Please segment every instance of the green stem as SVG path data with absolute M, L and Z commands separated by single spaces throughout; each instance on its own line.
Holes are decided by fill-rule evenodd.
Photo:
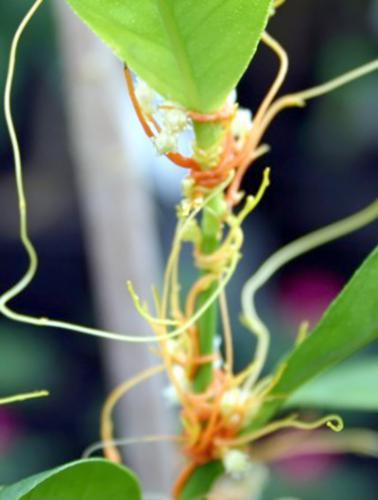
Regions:
M 224 193 L 219 193 L 204 210 L 202 221 L 202 240 L 201 251 L 205 254 L 211 254 L 218 248 L 220 240 L 222 222 L 221 221 L 224 210 Z M 209 355 L 213 353 L 214 349 L 214 340 L 217 332 L 218 314 L 218 304 L 216 301 L 202 316 L 198 322 L 200 353 L 202 355 Z M 196 124 L 195 129 L 198 146 L 206 152 L 222 139 L 222 127 L 217 124 Z M 213 371 L 212 361 L 200 366 L 195 377 L 193 384 L 194 390 L 198 393 L 203 392 L 212 381 Z M 204 292 L 199 297 L 197 303 L 198 307 L 204 304 L 213 293 L 217 286 L 216 281 Z M 206 271 L 201 271 L 202 275 L 206 274 Z

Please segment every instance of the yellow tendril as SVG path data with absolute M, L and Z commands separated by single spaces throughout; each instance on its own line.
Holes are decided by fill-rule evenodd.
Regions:
M 227 179 L 214 190 L 200 203 L 196 203 L 188 216 L 182 221 L 180 220 L 177 226 L 170 254 L 167 263 L 164 276 L 162 300 L 161 311 L 161 316 L 166 317 L 167 313 L 172 274 L 176 265 L 181 251 L 182 243 L 182 239 L 187 229 L 200 212 L 220 193 L 227 187 L 233 178 L 233 174 L 231 172 Z
M 147 369 L 122 383 L 113 390 L 106 399 L 101 414 L 101 435 L 103 443 L 113 443 L 113 431 L 112 414 L 115 407 L 119 400 L 129 391 L 142 382 L 160 373 L 164 370 L 164 365 L 158 365 Z M 118 451 L 114 445 L 110 444 L 111 445 L 104 445 L 104 454 L 108 459 L 118 463 L 122 463 L 122 459 Z
M 117 438 L 106 441 L 99 441 L 94 443 L 86 448 L 82 454 L 82 459 L 88 458 L 96 452 L 101 450 L 125 446 L 129 446 L 135 444 L 145 444 L 165 442 L 182 442 L 182 437 L 174 435 L 145 435 L 145 436 L 130 438 Z
M 219 440 L 219 445 L 232 446 L 240 446 L 252 443 L 254 441 L 285 428 L 291 428 L 303 430 L 313 430 L 321 427 L 325 425 L 335 432 L 341 432 L 344 426 L 343 421 L 339 415 L 330 414 L 313 422 L 298 421 L 296 413 L 283 419 L 275 421 L 258 430 L 252 432 L 230 440 Z
M 279 61 L 279 68 L 278 73 L 273 83 L 260 106 L 257 112 L 254 120 L 255 126 L 260 123 L 261 119 L 264 117 L 266 112 L 279 91 L 287 75 L 289 67 L 289 62 L 288 55 L 279 42 L 266 32 L 264 32 L 261 39 L 264 44 L 275 53 Z
M 264 440 L 261 444 L 255 443 L 252 449 L 252 460 L 262 461 L 266 463 L 309 454 L 341 454 L 350 453 L 368 456 L 378 459 L 378 433 L 367 429 L 360 429 L 346 429 L 340 434 L 331 434 L 326 431 L 319 431 L 314 434 L 304 434 L 300 432 L 292 432 L 273 436 Z
M 245 326 L 253 333 L 257 336 L 258 344 L 255 356 L 255 362 L 258 366 L 258 370 L 253 373 L 246 384 L 246 389 L 250 389 L 256 381 L 265 363 L 269 347 L 269 330 L 257 314 L 255 307 L 255 294 L 279 269 L 292 260 L 320 246 L 349 234 L 365 226 L 378 219 L 378 200 L 359 212 L 349 217 L 313 232 L 296 240 L 280 249 L 265 262 L 244 285 L 241 298 L 243 315 L 242 319 Z
M 0 398 L 0 405 L 12 404 L 12 403 L 25 401 L 28 400 L 49 396 L 49 392 L 46 390 L 42 390 L 40 391 L 35 391 L 28 393 L 24 393 L 11 396 L 3 398 Z
M 137 343 L 157 342 L 177 336 L 188 328 L 187 324 L 168 334 L 154 337 L 134 335 L 123 335 L 118 333 L 76 324 L 70 322 L 51 319 L 44 317 L 38 317 L 17 313 L 8 307 L 8 302 L 22 292 L 32 280 L 37 270 L 38 260 L 36 252 L 28 233 L 27 216 L 27 207 L 24 189 L 21 155 L 11 110 L 11 91 L 13 83 L 16 58 L 20 39 L 26 27 L 37 10 L 44 0 L 37 0 L 25 16 L 16 32 L 12 42 L 4 97 L 4 105 L 6 121 L 10 136 L 14 157 L 17 193 L 19 205 L 20 229 L 20 238 L 29 258 L 29 263 L 27 271 L 21 279 L 0 297 L 0 311 L 9 319 L 41 327 L 51 327 L 100 337 L 106 339 Z M 206 204 L 219 192 L 225 188 L 232 178 L 230 173 L 230 177 L 208 196 L 193 212 L 184 223 L 182 228 L 203 209 Z M 230 273 L 226 273 L 226 279 L 220 283 L 220 286 L 198 312 L 195 318 L 190 324 L 195 323 L 217 297 L 230 278 Z M 173 250 L 173 255 L 177 250 L 177 240 Z M 148 315 L 149 322 L 154 318 Z M 230 267 L 236 267 L 235 261 Z M 158 319 L 161 320 L 165 321 L 163 317 Z M 144 316 L 146 311 L 142 309 Z M 163 305 L 165 299 L 163 295 Z
M 209 273 L 201 277 L 194 283 L 187 296 L 187 299 L 185 311 L 186 317 L 189 318 L 193 315 L 195 309 L 196 301 L 199 295 L 210 287 L 214 281 L 218 279 L 217 275 Z
M 233 350 L 233 338 L 231 325 L 230 318 L 228 310 L 227 299 L 225 291 L 220 294 L 220 308 L 222 321 L 223 331 L 223 335 L 225 346 L 225 366 L 228 373 L 233 374 L 233 357 L 234 359 Z
M 142 305 L 140 299 L 135 290 L 131 281 L 129 280 L 127 283 L 128 290 L 133 302 L 136 309 L 139 314 L 150 323 L 165 326 L 176 326 L 179 322 L 175 320 L 166 319 L 162 318 L 154 317 L 148 312 L 147 307 Z
M 306 90 L 297 92 L 283 96 L 274 102 L 267 112 L 261 125 L 262 133 L 266 130 L 274 118 L 283 110 L 290 107 L 303 107 L 308 100 L 316 98 L 329 93 L 354 81 L 368 74 L 378 70 L 378 58 L 368 63 L 352 70 L 323 84 L 311 88 Z

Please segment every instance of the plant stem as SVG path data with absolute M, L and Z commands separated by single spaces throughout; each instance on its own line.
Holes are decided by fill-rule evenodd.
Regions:
M 222 222 L 221 221 L 224 210 L 224 193 L 218 194 L 204 210 L 201 227 L 202 231 L 202 240 L 201 251 L 205 254 L 211 254 L 218 248 L 220 239 Z M 202 316 L 198 321 L 199 343 L 201 355 L 208 355 L 213 353 L 218 321 L 218 304 L 216 301 Z M 195 125 L 197 144 L 203 151 L 208 151 L 218 144 L 222 138 L 222 127 L 218 124 L 198 124 Z M 195 391 L 199 393 L 204 391 L 212 381 L 213 370 L 212 361 L 200 366 L 194 379 L 193 386 Z M 212 294 L 217 286 L 216 281 L 205 291 L 198 297 L 198 307 L 204 304 Z M 202 275 L 208 271 L 201 271 Z

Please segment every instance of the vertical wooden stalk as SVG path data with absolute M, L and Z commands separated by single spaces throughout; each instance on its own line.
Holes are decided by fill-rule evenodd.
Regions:
M 132 110 L 127 105 L 127 92 L 124 85 L 122 65 L 71 12 L 63 1 L 56 3 L 57 20 L 65 63 L 65 83 L 71 151 L 77 168 L 77 179 L 93 281 L 94 296 L 102 324 L 109 329 L 150 336 L 151 331 L 135 311 L 126 289 L 126 280 L 131 279 L 142 296 L 149 296 L 151 282 L 157 282 L 160 266 L 158 241 L 151 197 L 138 161 L 133 139 L 129 134 Z M 120 403 L 117 414 L 117 436 L 136 437 L 148 434 L 167 434 L 171 432 L 170 415 L 164 404 L 162 393 L 165 382 L 162 378 L 154 378 L 131 392 Z M 145 491 L 169 492 L 175 471 L 175 455 L 167 444 L 141 445 L 127 447 L 124 454 L 126 462 L 140 476 Z M 132 344 L 106 341 L 102 343 L 102 351 L 110 388 L 157 362 L 146 344 Z

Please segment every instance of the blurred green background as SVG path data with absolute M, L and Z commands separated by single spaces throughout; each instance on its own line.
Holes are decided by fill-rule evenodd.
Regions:
M 272 186 L 257 213 L 248 224 L 243 262 L 229 293 L 232 311 L 239 311 L 239 292 L 242 281 L 262 260 L 281 245 L 306 232 L 356 211 L 375 199 L 378 182 L 378 74 L 365 79 L 311 104 L 303 111 L 289 110 L 276 121 L 268 135 L 268 142 L 274 146 L 268 162 L 273 166 Z M 62 84 L 61 58 L 55 36 L 54 19 L 48 1 L 26 34 L 19 56 L 13 102 L 16 122 L 23 150 L 27 188 L 32 198 L 31 230 L 40 255 L 41 266 L 35 281 L 14 304 L 19 310 L 93 324 L 95 315 L 72 159 L 68 148 Z M 105 394 L 102 359 L 98 341 L 69 333 L 35 329 L 0 319 L 0 395 L 44 388 L 51 390 L 51 398 L 0 408 L 0 484 L 12 481 L 54 465 L 79 457 L 85 447 L 98 438 L 98 422 L 101 403 Z M 292 63 L 285 90 L 292 91 L 313 85 L 378 56 L 378 0 L 289 0 L 272 22 L 270 30 L 287 48 Z M 262 313 L 275 333 L 269 363 L 275 364 L 293 341 L 298 324 L 303 318 L 315 322 L 376 241 L 377 225 L 317 251 L 289 266 L 258 298 Z M 355 499 L 372 500 L 377 498 L 377 462 L 349 456 L 335 459 L 310 457 L 300 463 L 281 464 L 275 468 L 266 496 L 268 500 L 281 496 L 292 496 L 307 500 Z M 0 289 L 4 290 L 18 278 L 27 261 L 18 240 L 12 157 L 4 123 L 0 121 Z M 242 105 L 255 110 L 276 70 L 275 58 L 262 47 L 240 85 L 239 96 Z M 0 86 L 3 91 L 7 59 L 11 37 L 30 2 L 0 0 Z M 163 251 L 167 251 L 173 224 L 172 202 L 156 186 L 155 201 Z M 234 327 L 237 332 L 239 369 L 248 362 L 253 347 L 238 324 L 234 313 Z M 378 428 L 377 414 L 345 414 L 347 425 Z M 261 169 L 248 174 L 244 188 L 253 192 L 259 183 Z M 368 349 L 377 352 L 377 346 Z

